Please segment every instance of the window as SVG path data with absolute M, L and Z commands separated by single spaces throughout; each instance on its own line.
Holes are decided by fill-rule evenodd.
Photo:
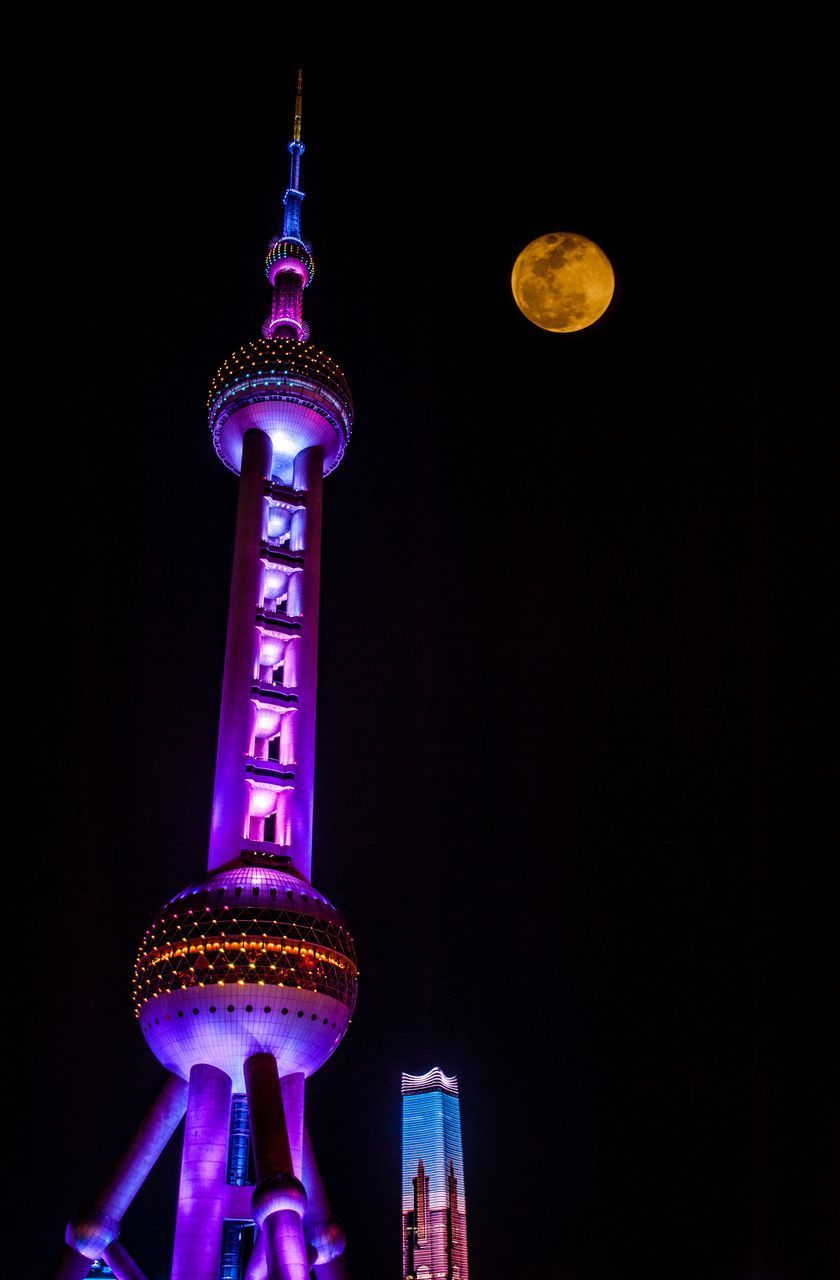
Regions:
M 230 1132 L 228 1154 L 227 1184 L 238 1186 L 253 1185 L 253 1177 L 250 1173 L 249 1167 L 251 1163 L 251 1147 L 247 1099 L 245 1095 L 234 1095 L 232 1100 Z
M 225 1219 L 223 1229 L 221 1268 L 219 1274 L 220 1280 L 243 1280 L 248 1261 L 253 1248 L 255 1233 L 255 1224 L 249 1220 Z

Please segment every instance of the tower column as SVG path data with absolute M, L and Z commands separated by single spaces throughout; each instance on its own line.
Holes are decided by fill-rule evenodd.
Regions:
M 200 1063 L 191 1069 L 172 1271 L 172 1280 L 218 1280 L 221 1258 L 231 1100 L 231 1079 L 227 1074 L 212 1066 Z
M 313 1273 L 320 1280 L 339 1280 L 346 1275 L 343 1256 L 346 1240 L 343 1227 L 333 1215 L 320 1173 L 309 1134 L 307 1129 L 304 1133 L 303 1152 L 303 1180 L 307 1195 L 307 1210 L 304 1222 L 304 1231 L 307 1244 L 314 1254 Z
M 59 1280 L 72 1280 L 86 1274 L 91 1261 L 97 1259 L 118 1236 L 122 1218 L 163 1150 L 184 1113 L 186 1098 L 186 1088 L 183 1080 L 171 1074 L 131 1141 L 125 1152 L 86 1210 L 74 1216 L 67 1227 L 65 1248 L 56 1274 Z
M 119 1241 L 114 1241 L 104 1252 L 104 1260 L 114 1273 L 116 1280 L 146 1280 L 145 1274 Z
M 261 551 L 265 518 L 264 484 L 271 468 L 272 444 L 265 432 L 253 429 L 245 433 L 243 445 L 219 730 L 208 865 L 211 871 L 238 856 L 245 832 L 249 790 L 244 771 L 244 758 L 248 751 L 252 735 L 250 690 L 253 682 L 257 657 L 255 621 L 262 576 Z
M 293 1174 L 303 1182 L 302 1172 L 304 1137 L 304 1113 L 305 1077 L 301 1071 L 283 1077 L 280 1082 L 282 1101 Z
M 276 1059 L 270 1053 L 256 1053 L 246 1060 L 244 1068 L 257 1184 L 253 1193 L 252 1210 L 255 1221 L 264 1237 L 268 1280 L 309 1280 L 309 1264 L 302 1223 L 306 1205 L 306 1196 L 302 1184 L 294 1175 L 293 1160 Z
M 324 448 L 316 444 L 301 451 L 294 460 L 294 488 L 306 491 L 307 497 L 303 535 L 304 564 L 302 590 L 302 634 L 296 653 L 296 677 L 300 693 L 295 727 L 297 766 L 292 818 L 292 853 L 295 866 L 307 879 L 311 879 L 316 713 L 323 481 Z

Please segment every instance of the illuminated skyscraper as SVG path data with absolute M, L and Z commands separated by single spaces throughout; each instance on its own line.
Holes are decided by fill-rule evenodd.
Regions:
M 342 1280 L 344 1235 L 330 1211 L 304 1122 L 305 1081 L 340 1045 L 356 1003 L 357 975 L 353 942 L 337 909 L 310 884 L 311 864 L 322 491 L 323 477 L 338 466 L 349 440 L 354 409 L 339 365 L 308 341 L 302 298 L 315 273 L 312 254 L 301 232 L 301 87 L 299 78 L 282 232 L 270 242 L 265 266 L 273 297 L 261 339 L 247 343 L 225 361 L 212 382 L 208 407 L 213 446 L 223 462 L 240 480 L 207 875 L 180 891 L 161 908 L 141 943 L 135 970 L 135 1008 L 141 1032 L 168 1074 L 159 1097 L 108 1180 L 69 1224 L 58 1275 L 64 1280 L 102 1274 L 102 1258 L 119 1280 L 137 1280 L 142 1274 L 119 1241 L 121 1219 L 186 1111 L 171 1280 Z
M 403 1120 L 402 1173 L 403 1277 L 408 1280 L 468 1280 L 466 1216 L 458 1077 L 448 1077 L 437 1067 L 421 1076 L 402 1075 Z

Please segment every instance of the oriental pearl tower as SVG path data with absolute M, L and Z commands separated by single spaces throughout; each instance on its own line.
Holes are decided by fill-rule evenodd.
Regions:
M 63 1280 L 114 1274 L 120 1280 L 141 1280 L 143 1273 L 119 1240 L 121 1219 L 185 1112 L 186 1118 L 171 1280 L 344 1280 L 344 1232 L 331 1214 L 305 1124 L 305 1081 L 335 1052 L 347 1029 L 356 1002 L 358 975 L 353 941 L 337 909 L 311 883 L 314 754 L 323 477 L 339 465 L 349 440 L 354 409 L 343 373 L 332 358 L 310 342 L 302 301 L 314 274 L 313 257 L 301 230 L 302 86 L 298 72 L 289 185 L 284 197 L 283 230 L 270 241 L 265 266 L 273 300 L 261 335 L 226 359 L 210 384 L 209 421 L 214 449 L 240 479 L 207 874 L 173 896 L 159 911 L 140 944 L 134 975 L 134 1007 L 143 1037 L 169 1076 L 121 1160 L 89 1203 L 70 1220 L 56 1276 Z

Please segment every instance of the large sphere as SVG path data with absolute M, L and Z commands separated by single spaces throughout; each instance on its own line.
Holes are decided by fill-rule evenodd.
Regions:
M 339 364 L 313 344 L 288 337 L 272 337 L 249 342 L 225 360 L 212 381 L 208 403 L 210 424 L 215 448 L 223 463 L 238 474 L 240 470 L 243 437 L 249 429 L 260 429 L 271 438 L 273 450 L 272 478 L 288 486 L 293 481 L 293 461 L 299 451 L 316 444 L 324 447 L 324 475 L 335 469 L 343 455 L 352 430 L 353 408 L 348 385 Z
M 328 1059 L 344 1036 L 356 1002 L 358 974 L 353 942 L 336 908 L 306 882 L 289 871 L 263 865 L 244 865 L 216 873 L 180 892 L 163 907 L 143 939 L 135 965 L 134 990 L 137 1018 L 150 1048 L 165 1067 L 185 1079 L 195 1063 L 210 1064 L 232 1076 L 234 1091 L 244 1092 L 243 1063 L 254 1052 L 272 1053 L 282 1075 L 298 1072 L 310 1075 Z

